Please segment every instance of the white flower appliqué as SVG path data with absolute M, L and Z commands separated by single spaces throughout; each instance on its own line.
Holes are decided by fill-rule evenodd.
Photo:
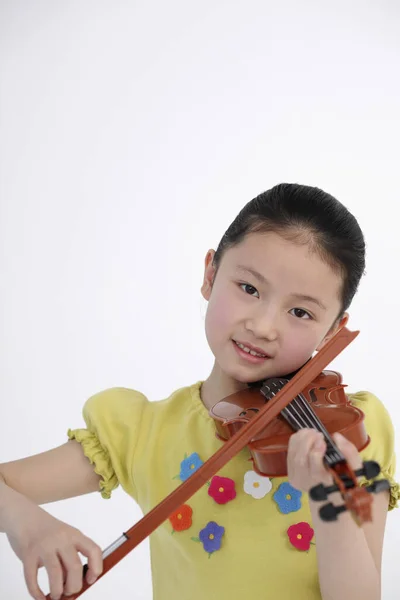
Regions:
M 268 477 L 258 475 L 255 471 L 247 471 L 244 476 L 244 491 L 251 496 L 256 499 L 261 499 L 272 490 L 272 483 Z

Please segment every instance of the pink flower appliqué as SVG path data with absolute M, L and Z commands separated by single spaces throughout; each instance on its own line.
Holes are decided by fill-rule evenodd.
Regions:
M 312 542 L 311 541 L 314 535 L 314 531 L 308 523 L 304 522 L 300 522 L 289 527 L 287 531 L 290 543 L 297 549 L 303 551 L 308 551 Z
M 235 483 L 232 479 L 218 476 L 214 476 L 211 481 L 211 483 L 208 490 L 208 494 L 219 504 L 225 504 L 232 500 L 236 497 Z

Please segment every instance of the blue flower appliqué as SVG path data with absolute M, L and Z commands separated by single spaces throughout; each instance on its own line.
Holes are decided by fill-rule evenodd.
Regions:
M 204 464 L 200 457 L 197 453 L 192 453 L 189 457 L 185 458 L 181 463 L 180 468 L 180 472 L 179 477 L 181 481 L 185 481 Z
M 293 487 L 289 482 L 283 482 L 278 488 L 273 495 L 273 499 L 274 499 L 278 506 L 280 511 L 284 514 L 286 514 L 297 511 L 301 508 L 301 502 L 302 492 Z
M 203 543 L 204 550 L 210 555 L 214 552 L 220 549 L 222 541 L 222 537 L 225 531 L 224 527 L 218 525 L 216 522 L 210 521 L 205 528 L 200 531 L 199 536 L 200 541 Z

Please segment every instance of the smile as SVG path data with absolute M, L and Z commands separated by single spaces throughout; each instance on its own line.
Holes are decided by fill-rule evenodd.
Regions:
M 246 352 L 251 354 L 251 355 L 260 357 L 264 358 L 267 356 L 264 354 L 262 354 L 254 351 L 249 348 L 238 342 L 235 342 L 238 346 L 240 348 Z
M 237 348 L 242 352 L 252 357 L 260 359 L 265 359 L 270 358 L 269 356 L 263 353 L 257 351 L 245 345 L 240 342 L 233 340 L 234 343 Z

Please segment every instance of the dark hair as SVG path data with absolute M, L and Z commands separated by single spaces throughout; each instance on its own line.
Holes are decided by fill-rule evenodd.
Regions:
M 365 269 L 365 243 L 363 234 L 357 221 L 344 205 L 331 195 L 316 187 L 284 183 L 276 186 L 254 198 L 246 204 L 224 234 L 218 246 L 213 262 L 217 269 L 226 250 L 240 243 L 248 233 L 273 231 L 282 235 L 287 239 L 301 243 L 310 243 L 315 251 L 334 269 L 342 272 L 343 280 L 341 313 L 347 310 L 357 290 Z

